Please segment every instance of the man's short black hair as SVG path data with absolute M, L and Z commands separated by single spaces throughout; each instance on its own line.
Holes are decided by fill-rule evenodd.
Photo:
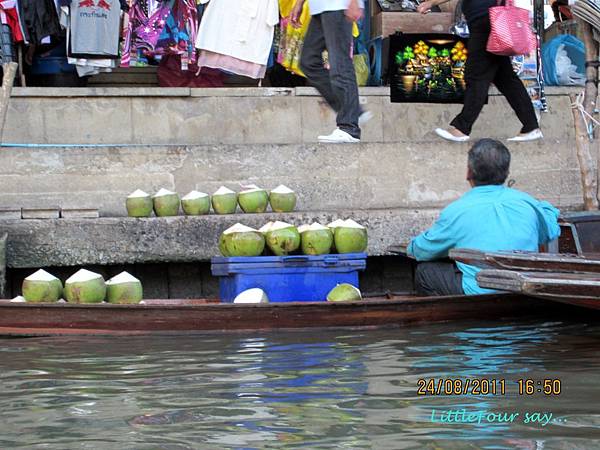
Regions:
M 509 172 L 511 156 L 507 147 L 502 143 L 493 139 L 486 138 L 480 140 L 475 143 L 468 153 L 468 167 L 470 170 L 470 179 L 475 186 L 488 185 L 502 185 L 507 179 Z

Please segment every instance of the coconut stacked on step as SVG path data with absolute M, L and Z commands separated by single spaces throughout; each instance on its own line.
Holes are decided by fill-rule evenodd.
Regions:
M 242 210 L 246 213 L 264 213 L 266 210 L 269 203 L 269 195 L 267 191 L 255 185 L 246 186 L 238 195 L 238 202 Z
M 112 278 L 106 282 L 107 292 L 106 298 L 109 303 L 128 304 L 132 304 L 139 303 L 143 297 L 143 290 L 141 282 L 130 274 L 124 271 Z
M 238 194 L 224 186 L 221 186 L 217 191 L 213 193 L 211 202 L 212 202 L 213 209 L 216 214 L 232 214 L 236 212 L 238 200 Z
M 209 213 L 211 204 L 210 196 L 208 194 L 194 190 L 193 190 L 181 199 L 182 208 L 186 215 L 204 215 Z
M 292 212 L 295 208 L 297 199 L 294 191 L 284 185 L 280 185 L 273 189 L 270 193 L 269 199 L 273 212 L 283 213 Z
M 153 197 L 153 206 L 155 214 L 159 217 L 174 216 L 178 215 L 180 206 L 180 199 L 178 194 L 167 189 L 161 188 Z
M 129 217 L 148 217 L 152 214 L 153 208 L 153 202 L 151 196 L 142 190 L 138 189 L 128 196 L 126 200 L 126 207 Z

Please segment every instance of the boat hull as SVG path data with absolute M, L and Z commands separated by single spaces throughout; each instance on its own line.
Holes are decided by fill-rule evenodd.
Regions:
M 94 305 L 14 303 L 0 300 L 0 336 L 104 335 L 181 334 L 216 332 L 266 331 L 277 330 L 296 330 L 322 328 L 374 328 L 462 320 L 496 319 L 543 315 L 558 309 L 561 305 L 511 294 L 445 297 L 404 297 L 389 299 L 376 299 L 344 303 L 314 302 L 244 305 L 211 303 L 201 300 L 173 300 L 151 301 L 144 305 L 123 305 L 101 304 Z

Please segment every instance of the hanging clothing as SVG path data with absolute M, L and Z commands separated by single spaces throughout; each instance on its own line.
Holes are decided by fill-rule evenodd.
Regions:
M 78 0 L 71 3 L 70 38 L 70 45 L 72 53 L 76 55 L 85 55 L 118 56 L 119 48 L 120 20 L 120 0 Z
M 154 59 L 157 49 L 157 44 L 165 26 L 168 18 L 171 13 L 171 9 L 168 2 L 159 2 L 155 0 L 135 0 L 126 16 L 124 21 L 123 42 L 121 54 L 121 67 L 128 67 L 129 65 L 140 66 L 149 65 L 150 59 Z
M 196 63 L 196 54 L 194 44 L 197 36 L 198 26 L 198 12 L 195 0 L 175 0 L 169 16 L 157 43 L 157 47 L 164 49 L 164 54 L 180 55 L 181 67 L 182 70 L 188 70 L 188 65 Z
M 196 47 L 202 50 L 228 56 L 266 67 L 272 45 L 275 25 L 279 22 L 279 9 L 278 0 L 211 0 L 204 14 L 200 25 L 196 42 Z M 201 3 L 205 3 L 209 0 L 201 0 Z
M 43 39 L 47 37 L 57 38 L 61 35 L 61 30 L 57 11 L 53 0 L 19 0 L 18 4 L 20 16 L 24 23 L 25 40 L 32 44 L 37 45 L 41 44 Z
M 198 57 L 198 67 L 206 67 L 223 70 L 224 71 L 251 78 L 258 79 L 264 78 L 267 66 L 246 61 L 230 56 L 224 55 L 206 50 L 202 50 Z
M 3 24 L 8 25 L 11 30 L 14 43 L 25 42 L 25 33 L 22 27 L 16 0 L 2 0 L 0 3 L 0 22 Z

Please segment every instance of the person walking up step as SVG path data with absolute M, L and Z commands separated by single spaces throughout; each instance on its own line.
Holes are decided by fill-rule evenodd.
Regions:
M 299 66 L 306 76 L 309 84 L 316 88 L 330 106 L 337 114 L 337 128 L 329 135 L 317 137 L 320 143 L 359 143 L 361 136 L 360 124 L 371 119 L 371 113 L 360 108 L 357 82 L 351 54 L 353 43 L 352 24 L 363 16 L 364 0 L 308 0 L 311 18 L 304 42 Z M 297 24 L 306 0 L 297 0 L 292 11 L 291 21 Z M 328 51 L 329 70 L 325 69 L 322 55 L 324 50 Z
M 466 88 L 463 108 L 460 114 L 455 117 L 447 129 L 437 128 L 434 132 L 444 139 L 457 142 L 463 142 L 468 140 L 473 124 L 477 119 L 487 99 L 490 84 L 493 83 L 505 97 L 523 125 L 520 134 L 507 140 L 512 141 L 531 141 L 543 138 L 531 100 L 522 82 L 513 70 L 511 59 L 507 56 L 501 56 L 487 52 L 486 48 L 491 29 L 490 24 L 489 8 L 498 4 L 497 0 L 463 0 L 462 10 L 468 23 L 470 34 L 468 45 L 468 56 L 465 69 L 465 76 Z M 420 4 L 417 8 L 419 12 L 425 14 L 434 6 L 444 3 L 449 0 L 429 0 Z

